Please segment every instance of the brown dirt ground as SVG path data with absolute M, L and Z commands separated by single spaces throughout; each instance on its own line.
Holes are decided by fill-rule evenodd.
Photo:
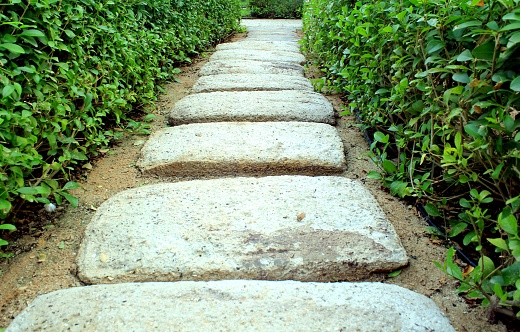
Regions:
M 0 260 L 0 328 L 4 328 L 31 302 L 39 295 L 65 288 L 82 286 L 76 275 L 75 259 L 86 226 L 100 204 L 113 195 L 126 189 L 160 181 L 155 178 L 143 177 L 134 166 L 146 136 L 128 135 L 114 146 L 101 158 L 95 161 L 91 170 L 85 170 L 81 183 L 84 189 L 78 189 L 73 193 L 81 200 L 78 208 L 65 207 L 52 214 L 39 210 L 48 225 L 38 226 L 12 242 L 7 250 L 15 254 L 13 258 Z M 378 182 L 367 178 L 367 173 L 376 167 L 367 157 L 368 147 L 361 132 L 355 125 L 355 120 L 352 116 L 338 117 L 337 127 L 348 153 L 348 169 L 343 175 L 363 182 L 374 195 L 394 226 L 410 258 L 410 264 L 396 278 L 389 278 L 385 275 L 374 275 L 366 281 L 380 281 L 398 285 L 430 297 L 447 316 L 457 331 L 483 331 L 502 332 L 508 329 L 502 322 L 491 324 L 487 322 L 485 310 L 454 294 L 457 283 L 445 275 L 433 265 L 432 261 L 443 261 L 447 248 L 425 231 L 427 225 L 413 207 L 387 193 Z M 209 52 L 187 67 L 183 67 L 178 82 L 165 86 L 166 93 L 160 97 L 152 130 L 166 126 L 165 119 L 168 112 L 175 102 L 188 94 L 191 87 L 198 78 L 197 71 L 207 60 Z M 328 95 L 338 115 L 342 109 L 342 102 L 338 95 Z M 185 180 L 180 178 L 169 181 Z

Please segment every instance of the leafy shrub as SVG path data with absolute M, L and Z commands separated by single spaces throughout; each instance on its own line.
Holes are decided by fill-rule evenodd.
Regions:
M 250 2 L 251 14 L 253 17 L 264 18 L 301 18 L 302 12 L 303 0 L 251 0 Z
M 187 1 L 165 0 L 131 0 L 127 1 L 95 0 L 9 0 L 0 7 L 0 220 L 5 219 L 14 210 L 13 205 L 24 201 L 48 203 L 51 196 L 59 204 L 64 198 L 74 204 L 78 201 L 66 191 L 79 185 L 72 182 L 63 185 L 74 165 L 85 160 L 100 147 L 121 136 L 121 132 L 108 129 L 107 125 L 122 126 L 139 129 L 139 124 L 126 117 L 135 108 L 141 109 L 154 102 L 159 83 L 172 79 L 179 71 L 175 65 L 186 61 L 211 44 L 231 34 L 239 26 L 240 12 L 238 0 L 199 0 Z M 6 242 L 0 239 L 0 246 Z
M 461 282 L 460 292 L 466 292 L 469 297 L 483 299 L 483 306 L 492 305 L 496 311 L 517 313 L 520 306 L 520 240 L 518 228 L 520 197 L 520 13 L 517 0 L 488 1 L 474 0 L 433 1 L 413 0 L 360 1 L 356 2 L 309 0 L 304 9 L 304 49 L 323 69 L 325 77 L 315 83 L 320 87 L 328 87 L 344 94 L 349 103 L 349 111 L 359 108 L 360 116 L 374 134 L 373 156 L 381 172 L 370 172 L 369 177 L 380 179 L 395 196 L 413 197 L 425 203 L 427 212 L 433 217 L 444 220 L 449 236 L 460 238 L 465 246 L 474 246 L 480 258 L 474 270 L 468 268 L 464 273 L 452 261 L 454 251 L 450 250 L 446 262 L 438 266 Z

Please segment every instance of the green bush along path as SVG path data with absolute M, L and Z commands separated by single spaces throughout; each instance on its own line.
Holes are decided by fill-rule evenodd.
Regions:
M 7 331 L 53 330 L 142 331 L 152 330 L 299 331 L 345 330 L 350 331 L 455 331 L 430 298 L 395 285 L 359 281 L 375 273 L 387 273 L 407 265 L 408 258 L 394 229 L 372 195 L 362 183 L 343 176 L 346 165 L 344 147 L 333 123 L 333 109 L 296 70 L 299 54 L 294 47 L 299 38 L 295 31 L 301 27 L 301 20 L 253 20 L 244 22 L 248 28 L 248 38 L 233 44 L 221 44 L 207 66 L 216 61 L 224 64 L 219 71 L 205 70 L 187 102 L 179 101 L 193 108 L 193 116 L 174 106 L 169 121 L 176 125 L 154 132 L 143 148 L 137 166 L 147 175 L 157 176 L 162 182 L 120 192 L 101 205 L 88 226 L 78 254 L 78 276 L 87 286 L 61 290 L 39 297 L 12 322 Z M 213 178 L 168 183 L 168 176 Z M 295 53 L 277 61 L 272 59 L 281 53 Z M 262 106 L 262 97 L 273 104 L 274 108 Z M 287 67 L 292 71 L 288 74 L 279 70 Z M 207 108 L 212 108 L 207 117 L 203 117 Z M 310 111 L 307 104 L 316 105 Z
M 466 0 L 442 1 L 395 0 L 349 2 L 334 0 L 311 0 L 305 2 L 303 48 L 327 75 L 314 82 L 318 89 L 329 88 L 344 95 L 349 104 L 346 113 L 356 111 L 373 134 L 372 157 L 381 169 L 368 175 L 380 180 L 394 195 L 422 203 L 427 213 L 443 227 L 449 243 L 452 239 L 466 248 L 477 264 L 463 272 L 453 261 L 455 250 L 450 250 L 445 261 L 436 264 L 443 270 L 462 283 L 458 291 L 473 299 L 479 299 L 493 313 L 497 311 L 516 318 L 520 318 L 520 236 L 518 220 L 520 216 L 520 11 L 519 0 L 492 1 Z
M 15 220 L 2 224 L 16 212 L 24 202 L 49 203 L 61 204 L 63 200 L 77 206 L 77 199 L 67 192 L 79 186 L 68 180 L 70 171 L 86 162 L 111 140 L 121 137 L 123 130 L 148 132 L 147 124 L 134 121 L 129 118 L 130 113 L 142 112 L 154 102 L 161 83 L 173 80 L 179 65 L 237 30 L 240 18 L 238 1 L 230 0 L 179 1 L 165 0 L 132 0 L 126 1 L 96 0 L 8 0 L 0 5 L 0 229 L 15 229 Z M 0 248 L 8 243 L 0 238 Z

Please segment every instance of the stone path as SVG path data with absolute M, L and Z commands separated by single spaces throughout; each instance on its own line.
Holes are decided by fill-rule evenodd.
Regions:
M 304 60 L 296 48 L 301 21 L 246 20 L 249 33 L 244 41 L 220 45 L 208 64 L 203 69 L 191 95 L 178 102 L 169 116 L 171 126 L 152 135 L 142 150 L 138 165 L 144 173 L 161 176 L 222 176 L 216 179 L 163 183 L 128 190 L 112 197 L 99 208 L 88 227 L 78 255 L 78 277 L 89 286 L 62 290 L 39 297 L 12 322 L 7 331 L 63 330 L 84 331 L 148 331 L 152 329 L 167 331 L 261 331 L 454 331 L 448 321 L 429 298 L 394 285 L 360 282 L 372 273 L 391 271 L 406 266 L 408 259 L 392 226 L 368 190 L 361 183 L 339 176 L 346 166 L 344 148 L 335 129 L 332 107 L 323 96 L 314 93 L 300 66 Z

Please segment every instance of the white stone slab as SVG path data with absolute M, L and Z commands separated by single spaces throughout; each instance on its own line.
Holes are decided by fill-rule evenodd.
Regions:
M 318 281 L 361 280 L 376 272 L 391 271 L 407 265 L 408 258 L 393 228 L 369 191 L 358 182 L 340 177 L 276 176 L 263 178 L 233 178 L 158 184 L 129 190 L 112 197 L 99 207 L 85 234 L 78 257 L 78 275 L 85 283 L 110 283 L 136 281 L 157 281 L 247 279 Z
M 161 130 L 152 135 L 143 148 L 137 165 L 143 172 L 160 176 L 199 175 L 235 175 L 246 174 L 250 175 L 287 174 L 322 175 L 342 172 L 345 168 L 344 148 L 336 129 L 328 124 L 295 122 L 219 122 L 182 125 Z
M 199 71 L 199 76 L 215 75 L 220 74 L 278 74 L 303 77 L 304 75 L 304 70 L 302 66 L 293 62 L 274 62 L 266 61 L 244 60 L 234 60 L 228 59 L 226 60 L 216 60 L 206 63 Z
M 208 122 L 243 121 L 261 122 L 270 121 L 288 121 L 334 123 L 334 109 L 328 100 L 320 94 L 308 91 L 293 90 L 285 91 L 280 91 L 223 92 L 201 93 L 189 95 L 177 102 L 172 109 L 169 116 L 169 124 L 174 125 Z
M 455 332 L 447 319 L 430 299 L 424 296 L 394 285 L 374 283 L 347 283 L 319 284 L 313 283 L 253 281 L 221 281 L 217 282 L 191 282 L 102 285 L 67 289 L 40 296 L 12 322 L 6 332 L 39 331 L 136 331 L 325 331 L 424 331 Z
M 290 52 L 300 52 L 300 45 L 296 42 L 267 41 L 257 41 L 245 39 L 240 41 L 229 43 L 225 43 L 217 45 L 216 48 L 217 51 L 224 50 L 242 49 L 261 50 L 283 51 Z
M 193 93 L 222 91 L 265 91 L 288 90 L 298 90 L 313 91 L 312 85 L 308 79 L 296 76 L 275 74 L 223 74 L 219 75 L 201 76 L 192 89 Z
M 303 64 L 306 62 L 305 58 L 301 53 L 281 51 L 261 50 L 239 49 L 234 49 L 230 50 L 225 50 L 217 51 L 211 56 L 210 61 L 215 60 L 253 60 L 258 61 L 281 62 L 287 62 L 292 63 Z

